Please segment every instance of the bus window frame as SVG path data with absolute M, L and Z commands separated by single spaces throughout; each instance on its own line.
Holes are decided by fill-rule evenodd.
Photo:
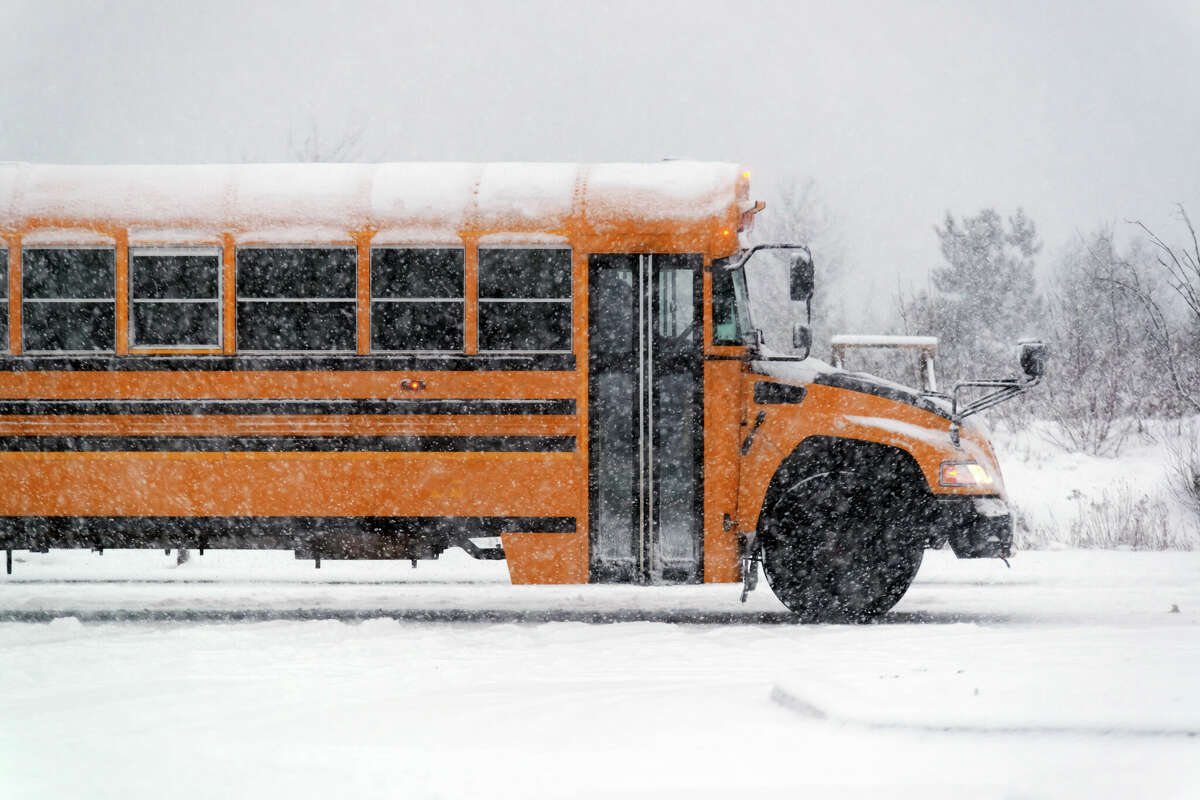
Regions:
M 11 353 L 11 346 L 10 342 L 12 329 L 12 294 L 10 285 L 11 275 L 11 254 L 13 249 L 7 241 L 0 240 L 0 257 L 3 263 L 2 288 L 4 294 L 0 301 L 4 312 L 5 324 L 3 334 L 0 338 L 0 353 L 7 354 Z
M 490 243 L 477 245 L 476 250 L 477 276 L 479 272 L 479 252 L 485 250 L 566 250 L 570 272 L 570 287 L 567 298 L 493 298 L 481 296 L 478 287 L 479 279 L 477 279 L 475 300 L 478 320 L 476 335 L 477 352 L 481 355 L 550 355 L 573 354 L 575 350 L 575 338 L 574 333 L 578 315 L 575 306 L 575 290 L 576 271 L 575 264 L 576 248 L 569 242 L 536 244 L 514 243 Z M 567 304 L 570 310 L 570 322 L 568 328 L 569 346 L 565 349 L 553 350 L 502 349 L 496 350 L 484 349 L 479 342 L 482 325 L 482 308 L 484 303 L 510 303 L 541 304 L 554 303 Z
M 225 289 L 223 262 L 224 256 L 223 248 L 220 244 L 199 243 L 171 245 L 128 245 L 128 292 L 129 320 L 127 336 L 130 355 L 144 355 L 168 352 L 172 354 L 188 355 L 219 354 L 223 352 L 224 335 Z M 133 289 L 134 258 L 138 255 L 215 255 L 217 259 L 217 293 L 214 299 L 152 299 L 136 300 Z M 134 305 L 140 302 L 213 302 L 218 306 L 217 342 L 213 344 L 187 344 L 183 345 L 137 344 L 135 338 Z
M 65 243 L 21 245 L 18 257 L 20 261 L 21 303 L 21 318 L 20 331 L 21 351 L 22 355 L 47 356 L 114 356 L 118 354 L 117 327 L 117 308 L 118 302 L 117 265 L 120 248 L 115 244 L 99 244 L 93 243 L 75 244 Z M 113 253 L 113 265 L 112 298 L 29 298 L 25 284 L 27 274 L 24 261 L 24 252 L 41 250 L 101 250 Z M 73 350 L 39 350 L 29 348 L 26 344 L 26 334 L 29 328 L 28 319 L 24 306 L 28 303 L 40 304 L 47 303 L 92 303 L 111 302 L 113 306 L 114 325 L 113 330 L 113 345 L 111 349 Z
M 467 333 L 466 328 L 467 306 L 467 247 L 462 244 L 410 243 L 373 243 L 367 248 L 370 261 L 368 265 L 368 288 L 367 292 L 369 335 L 369 352 L 373 354 L 465 354 L 467 350 Z M 377 250 L 454 250 L 463 253 L 462 274 L 463 294 L 458 298 L 440 298 L 376 297 L 374 293 L 374 255 Z M 406 303 L 457 302 L 461 303 L 462 329 L 461 347 L 450 350 L 410 349 L 378 349 L 374 347 L 375 320 L 374 307 L 375 302 L 398 303 Z
M 289 355 L 311 356 L 328 355 L 351 356 L 358 355 L 356 336 L 348 349 L 330 350 L 286 349 L 257 350 L 241 348 L 237 328 L 237 304 L 244 302 L 267 303 L 296 302 L 317 303 L 342 303 L 354 306 L 356 321 L 359 308 L 358 287 L 358 250 L 356 244 L 336 242 L 325 243 L 273 244 L 266 242 L 238 243 L 234 248 L 234 281 L 229 290 L 233 294 L 234 314 L 234 353 L 254 356 Z M 239 256 L 243 250 L 348 250 L 354 254 L 354 268 L 355 291 L 353 297 L 343 298 L 315 297 L 291 297 L 243 298 L 238 295 L 238 280 L 241 264 Z

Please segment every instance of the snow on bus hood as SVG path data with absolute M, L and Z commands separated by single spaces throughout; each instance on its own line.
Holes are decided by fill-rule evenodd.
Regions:
M 811 356 L 801 361 L 790 360 L 782 361 L 754 360 L 750 363 L 754 372 L 778 379 L 803 385 L 814 382 L 819 375 L 845 371 Z M 786 354 L 777 352 L 761 346 L 759 351 L 763 356 L 785 358 L 795 358 Z
M 868 373 L 846 371 L 811 356 L 801 361 L 777 361 L 757 360 L 752 362 L 752 370 L 761 374 L 800 385 L 815 383 L 874 394 L 912 405 L 940 416 L 949 416 L 952 412 L 952 404 L 944 398 L 923 394 L 920 390 L 887 380 Z M 759 350 L 764 355 L 774 357 L 789 357 L 764 347 Z

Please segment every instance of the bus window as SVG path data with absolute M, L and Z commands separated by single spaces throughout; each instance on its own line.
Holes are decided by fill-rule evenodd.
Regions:
M 221 261 L 220 248 L 132 248 L 130 255 L 130 346 L 187 347 L 220 347 L 221 290 L 220 285 Z
M 460 248 L 409 248 L 388 247 L 371 249 L 371 348 L 376 351 L 462 351 L 464 347 L 464 251 Z
M 356 347 L 356 250 L 349 247 L 321 248 L 268 248 L 248 247 L 237 250 L 237 296 L 236 315 L 237 344 L 239 351 L 354 351 Z
M 60 352 L 115 351 L 115 251 L 107 248 L 31 248 L 22 250 L 22 323 L 23 349 L 29 352 Z
M 738 331 L 732 271 L 717 266 L 712 272 L 713 312 L 713 345 L 739 345 L 743 344 Z
M 479 248 L 479 351 L 528 351 L 555 352 L 570 351 L 572 346 L 572 287 L 571 250 L 566 248 Z
M 9 318 L 8 297 L 8 250 L 0 248 L 0 287 L 0 351 L 7 351 L 9 347 L 9 327 L 8 322 Z

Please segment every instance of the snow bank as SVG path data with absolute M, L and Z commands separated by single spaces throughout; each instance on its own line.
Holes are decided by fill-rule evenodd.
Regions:
M 1116 458 L 1065 452 L 1045 438 L 1047 423 L 1039 422 L 1018 432 L 993 431 L 992 438 L 1010 498 L 1017 511 L 1017 548 L 1116 547 L 1135 549 L 1200 549 L 1200 523 L 1172 494 L 1168 486 L 1169 443 L 1178 433 L 1170 423 L 1152 421 L 1145 423 L 1141 434 L 1130 438 Z

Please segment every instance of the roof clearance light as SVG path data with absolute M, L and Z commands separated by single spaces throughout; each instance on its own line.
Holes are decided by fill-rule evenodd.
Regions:
M 940 483 L 944 486 L 958 486 L 981 487 L 991 486 L 994 481 L 985 468 L 975 462 L 945 462 L 941 464 L 940 475 Z
M 744 173 L 743 171 L 743 177 L 747 179 L 751 178 L 750 177 L 750 173 L 749 171 L 745 171 Z
M 725 236 L 729 236 L 732 232 L 728 229 L 723 229 L 722 231 L 722 235 Z

